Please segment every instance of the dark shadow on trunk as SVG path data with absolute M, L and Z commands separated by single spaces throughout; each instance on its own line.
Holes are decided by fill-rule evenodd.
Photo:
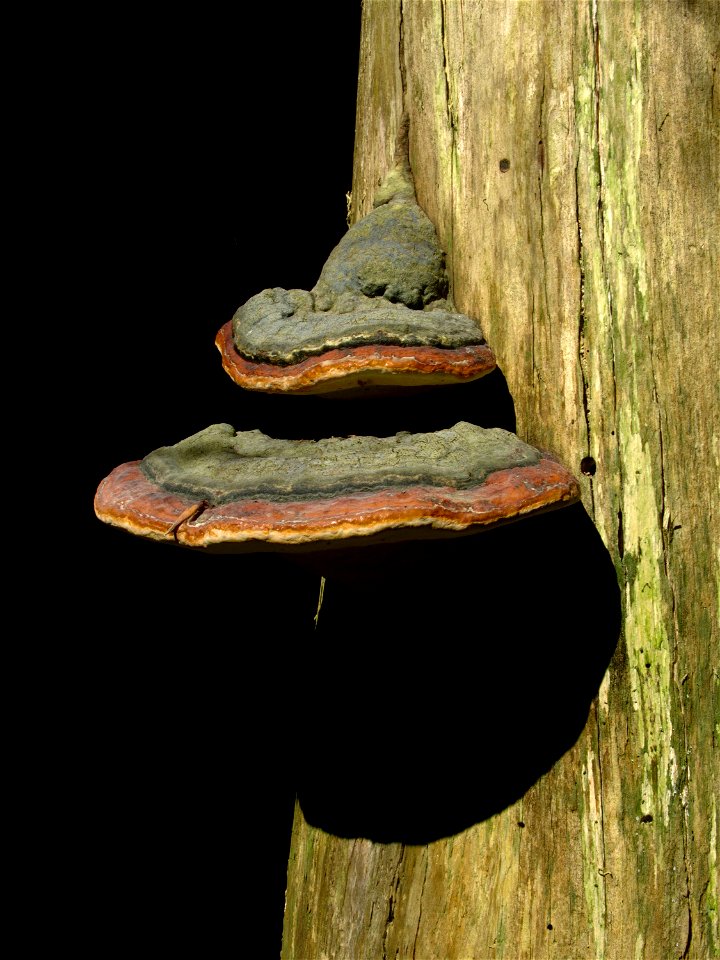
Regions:
M 614 568 L 598 534 L 581 505 L 454 541 L 396 546 L 376 555 L 356 556 L 356 567 L 328 564 L 325 596 L 313 644 L 304 660 L 294 742 L 302 746 L 296 757 L 299 799 L 307 822 L 334 834 L 383 842 L 426 843 L 458 832 L 493 815 L 521 797 L 578 739 L 616 644 L 620 625 L 620 599 Z

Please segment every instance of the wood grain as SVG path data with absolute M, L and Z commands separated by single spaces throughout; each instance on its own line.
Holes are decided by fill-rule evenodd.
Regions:
M 720 122 L 718 67 L 720 7 L 704 2 L 566 3 L 377 0 L 363 4 L 352 214 L 362 216 L 391 161 L 404 101 L 410 116 L 410 157 L 419 202 L 430 217 L 447 252 L 452 295 L 458 310 L 479 317 L 515 401 L 519 434 L 582 472 L 582 500 L 614 563 L 622 596 L 622 635 L 584 731 L 572 749 L 514 807 L 456 836 L 421 848 L 341 839 L 307 826 L 298 807 L 289 868 L 283 957 L 294 958 L 559 958 L 720 957 L 718 921 L 718 605 L 720 524 L 718 398 L 718 309 Z M 533 830 L 517 831 L 517 821 L 533 823 Z

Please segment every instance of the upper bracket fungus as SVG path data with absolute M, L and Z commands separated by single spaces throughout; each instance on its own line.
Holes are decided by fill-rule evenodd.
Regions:
M 188 546 L 230 551 L 299 550 L 360 545 L 380 541 L 471 533 L 578 500 L 578 482 L 555 458 L 521 441 L 517 436 L 499 428 L 485 429 L 462 421 L 450 429 L 422 434 L 401 433 L 385 438 L 355 436 L 314 441 L 277 440 L 256 431 L 237 432 L 228 424 L 215 424 L 173 446 L 160 448 L 141 460 L 120 465 L 98 486 L 94 509 L 100 519 L 135 534 Z
M 455 311 L 450 295 L 444 254 L 431 221 L 418 205 L 407 155 L 407 121 L 402 122 L 395 162 L 376 195 L 372 212 L 352 226 L 330 254 L 312 291 L 274 287 L 251 297 L 219 331 L 216 338 L 224 369 L 239 385 L 251 390 L 274 393 L 332 393 L 351 390 L 384 391 L 389 388 L 465 382 L 478 378 L 493 370 L 497 362 L 476 321 Z

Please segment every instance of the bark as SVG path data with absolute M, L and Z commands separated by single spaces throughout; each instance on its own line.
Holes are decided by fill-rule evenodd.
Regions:
M 456 309 L 478 319 L 509 386 L 521 439 L 554 452 L 582 479 L 583 503 L 612 559 L 621 594 L 622 624 L 616 650 L 579 739 L 516 803 L 451 837 L 414 845 L 335 836 L 309 824 L 297 806 L 289 865 L 283 958 L 520 958 L 544 955 L 561 958 L 719 957 L 717 848 L 720 529 L 718 399 L 718 271 L 720 132 L 718 64 L 720 9 L 716 3 L 588 2 L 534 3 L 433 0 L 365 0 L 363 12 L 352 210 L 355 219 L 370 211 L 375 188 L 392 162 L 395 136 L 404 105 L 410 116 L 410 157 L 419 202 L 435 225 L 446 251 Z

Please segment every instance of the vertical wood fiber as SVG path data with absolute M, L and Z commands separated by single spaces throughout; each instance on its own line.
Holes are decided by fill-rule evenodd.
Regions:
M 582 458 L 593 457 L 595 474 L 582 476 L 583 501 L 613 559 L 622 593 L 623 628 L 616 653 L 580 740 L 514 807 L 452 838 L 417 848 L 338 839 L 308 826 L 297 810 L 289 868 L 283 958 L 407 958 L 658 958 L 719 956 L 717 855 L 720 632 L 720 467 L 718 309 L 720 125 L 720 5 L 712 2 L 515 2 L 504 0 L 364 0 L 353 199 L 355 219 L 370 210 L 374 188 L 390 164 L 403 96 L 410 115 L 410 150 L 419 201 L 433 221 L 446 249 L 457 308 L 477 318 L 507 380 L 521 438 L 554 452 L 580 476 Z

